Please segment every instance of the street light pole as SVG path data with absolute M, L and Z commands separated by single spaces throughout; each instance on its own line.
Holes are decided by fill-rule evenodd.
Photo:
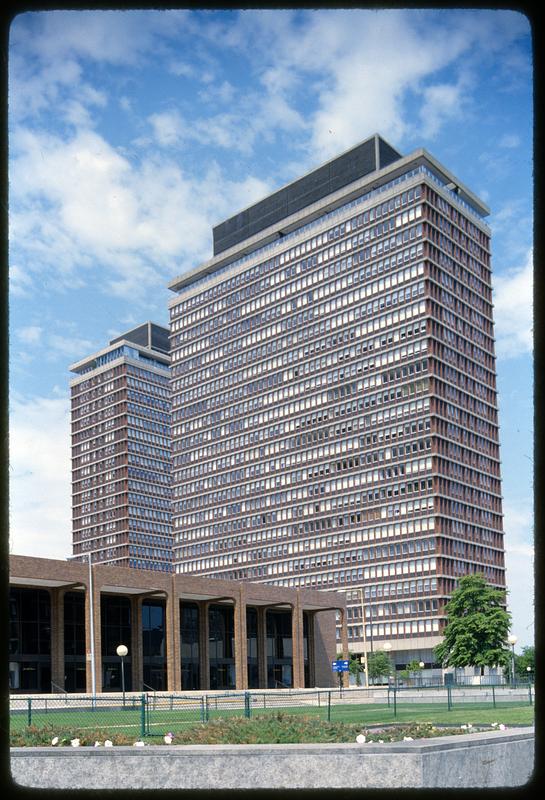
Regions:
M 121 660 L 121 667 L 122 685 L 123 703 L 123 707 L 125 707 L 125 688 L 124 665 L 124 659 L 128 652 L 128 648 L 122 644 L 117 647 L 116 651 L 118 656 L 120 656 Z
M 390 651 L 392 650 L 392 646 L 390 642 L 384 642 L 382 646 L 388 657 L 389 659 Z M 388 675 L 388 683 L 390 683 L 390 675 Z M 395 683 L 395 669 L 394 671 L 394 685 Z
M 92 573 L 91 552 L 88 550 L 88 562 L 89 582 L 88 586 L 89 594 L 89 613 L 90 635 L 91 676 L 91 683 L 93 702 L 96 695 L 96 675 L 95 652 L 94 610 L 93 577 Z
M 511 657 L 511 684 L 513 688 L 515 685 L 515 653 L 514 649 L 518 638 L 516 635 L 512 634 L 508 636 L 508 642 L 511 646 L 512 650 Z
M 367 648 L 366 629 L 365 612 L 364 605 L 363 588 L 361 586 L 359 589 L 361 609 L 362 619 L 363 642 L 364 646 L 364 657 L 365 679 L 365 683 L 367 689 L 369 686 L 368 667 Z
M 420 674 L 419 676 L 420 680 L 420 686 L 424 685 L 423 684 L 423 680 L 422 671 L 424 669 L 425 665 L 426 664 L 422 661 L 419 662 Z

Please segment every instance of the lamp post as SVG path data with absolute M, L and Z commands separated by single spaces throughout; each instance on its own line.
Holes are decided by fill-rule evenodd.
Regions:
M 366 627 L 365 614 L 364 603 L 363 588 L 359 586 L 360 603 L 361 607 L 362 625 L 364 652 L 363 660 L 365 672 L 365 685 L 367 689 L 369 687 L 368 666 L 367 650 Z
M 424 669 L 425 665 L 426 664 L 422 661 L 419 661 L 420 675 L 419 674 L 420 682 L 420 686 L 424 685 L 423 684 L 423 680 L 422 671 Z
M 391 643 L 385 641 L 382 645 L 383 649 L 388 657 L 389 657 L 392 647 Z M 390 673 L 388 676 L 388 681 L 390 684 Z M 395 674 L 394 676 L 394 682 L 395 680 Z
M 96 691 L 96 674 L 95 651 L 94 609 L 93 579 L 92 568 L 91 552 L 88 550 L 88 568 L 89 582 L 88 586 L 89 604 L 90 639 L 91 676 L 91 685 L 93 701 L 93 705 L 95 701 Z
M 128 653 L 128 648 L 122 644 L 117 647 L 116 651 L 117 655 L 121 658 L 121 667 L 122 685 L 123 703 L 123 707 L 125 707 L 125 689 L 124 666 L 124 659 Z
M 511 657 L 511 683 L 514 688 L 515 684 L 515 654 L 514 649 L 518 638 L 515 634 L 510 634 L 508 638 L 508 642 L 511 646 L 512 650 Z

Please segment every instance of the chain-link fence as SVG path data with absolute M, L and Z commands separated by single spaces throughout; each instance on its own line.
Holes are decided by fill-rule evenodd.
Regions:
M 125 697 L 110 695 L 60 695 L 10 698 L 11 732 L 20 733 L 31 728 L 53 727 L 126 734 L 134 737 L 161 736 L 167 731 L 181 730 L 188 726 L 207 723 L 221 717 L 250 717 L 278 712 L 296 715 L 314 716 L 324 720 L 368 723 L 371 719 L 385 722 L 429 712 L 429 719 L 445 711 L 468 709 L 475 713 L 480 710 L 532 705 L 534 701 L 534 686 L 529 685 L 517 688 L 492 686 L 478 687 L 442 686 L 416 688 L 395 686 L 368 688 L 358 687 L 333 689 L 272 691 L 260 690 L 181 694 L 129 694 Z

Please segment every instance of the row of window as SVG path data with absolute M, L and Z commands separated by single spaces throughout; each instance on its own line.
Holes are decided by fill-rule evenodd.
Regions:
M 212 348 L 231 339 L 251 333 L 252 341 L 257 341 L 261 333 L 261 338 L 265 337 L 263 326 L 280 313 L 280 307 L 272 305 L 261 313 L 215 332 L 206 325 L 198 325 L 193 331 L 193 345 L 190 339 L 173 346 L 173 352 L 182 352 L 184 357 Z M 358 263 L 363 264 L 373 258 L 377 245 L 370 248 L 366 248 L 350 257 L 336 262 L 334 266 L 336 274 L 347 268 L 349 259 L 353 268 Z M 399 241 L 394 236 L 388 247 L 403 247 L 405 238 L 407 243 L 422 236 L 422 225 L 418 224 L 398 235 Z M 347 277 L 347 287 L 373 277 L 374 272 L 377 268 L 377 261 L 365 267 L 354 271 Z M 305 323 L 313 314 L 314 308 L 308 306 L 306 311 L 277 323 L 278 329 L 285 330 L 295 327 L 300 317 Z M 413 246 L 399 252 L 394 265 L 399 267 L 411 260 L 412 253 L 416 254 L 419 249 L 416 241 Z M 362 314 L 369 313 L 364 307 Z M 392 256 L 389 263 L 394 266 Z M 375 286 L 374 295 L 379 290 Z M 179 324 L 184 324 L 180 319 Z M 175 321 L 173 327 L 177 326 Z
M 299 348 L 295 347 L 282 351 L 285 340 L 280 340 L 256 348 L 248 354 L 244 353 L 226 357 L 224 362 L 208 367 L 192 367 L 192 376 L 184 377 L 183 384 L 187 386 L 220 377 L 222 386 L 230 386 L 282 368 L 282 377 L 285 382 L 301 375 L 307 375 L 319 369 L 339 365 L 367 353 L 377 354 L 376 358 L 380 361 L 378 351 L 391 347 L 395 344 L 413 340 L 427 332 L 427 322 L 423 320 L 411 324 L 392 328 L 379 336 L 366 336 L 368 326 L 365 322 L 343 336 L 332 335 L 320 340 L 318 338 Z M 368 359 L 364 364 L 364 369 L 373 368 L 373 359 Z M 266 351 L 279 353 L 266 360 Z M 173 383 L 178 387 L 183 383 L 179 379 Z M 373 331 L 374 324 L 369 322 L 369 330 Z M 315 354 L 321 354 L 317 358 L 308 360 Z M 346 346 L 338 350 L 338 345 L 342 346 L 346 342 Z
M 306 553 L 312 550 L 325 549 L 329 550 L 348 544 L 409 536 L 435 530 L 436 524 L 434 517 L 423 517 L 386 525 L 379 525 L 315 537 L 308 535 L 312 530 L 308 521 L 287 526 L 278 525 L 273 528 L 252 531 L 247 533 L 240 533 L 248 528 L 247 519 L 239 520 L 238 533 L 234 530 L 234 523 L 226 522 L 218 523 L 208 528 L 197 529 L 190 528 L 176 534 L 175 542 L 196 541 L 197 553 L 218 552 L 237 548 L 260 542 L 268 543 L 287 538 L 288 553 Z M 298 541 L 295 537 L 300 536 L 305 533 L 305 538 Z
M 392 388 L 385 392 L 371 393 L 366 393 L 362 399 L 357 400 L 358 410 L 366 409 L 397 402 L 396 409 L 403 409 L 404 416 L 414 412 L 413 407 L 417 408 L 418 400 L 410 402 L 400 402 L 412 395 L 422 394 L 430 388 L 428 379 L 423 380 Z M 181 456 L 177 456 L 172 460 L 176 467 L 203 461 L 208 458 L 217 457 L 217 448 L 212 445 L 198 447 L 211 439 L 208 435 L 201 433 L 195 437 L 193 450 Z M 222 453 L 233 449 L 237 453 L 231 457 L 231 464 L 241 464 L 246 461 L 250 462 L 262 459 L 265 454 L 265 447 L 249 449 L 241 449 L 249 443 L 244 441 L 245 437 L 241 436 L 222 443 Z M 281 407 L 272 408 L 271 412 L 273 416 L 281 414 L 294 419 L 296 414 L 312 410 L 313 415 L 318 413 L 318 405 L 316 396 Z M 270 462 L 270 469 L 284 469 L 286 465 L 286 456 Z M 343 403 L 336 406 L 331 406 L 327 409 L 322 409 L 322 413 L 327 410 L 335 415 L 338 409 L 347 405 Z M 250 401 L 247 407 L 249 412 L 253 410 L 254 402 L 257 410 L 259 406 L 259 397 L 256 401 Z M 328 398 L 320 398 L 325 406 Z M 429 402 L 429 398 L 423 398 L 421 402 Z M 352 407 L 355 401 L 351 401 L 348 405 Z M 173 450 L 177 446 L 173 442 Z
M 380 338 L 382 347 L 382 338 L 391 336 L 393 341 L 395 327 L 400 323 L 422 315 L 426 310 L 426 304 L 424 300 L 404 308 L 353 327 L 343 333 L 334 334 L 326 337 L 326 333 L 331 330 L 331 320 L 324 320 L 309 327 L 299 335 L 303 342 L 309 342 L 304 346 L 312 353 L 311 347 L 321 350 L 327 350 L 338 345 L 344 345 L 354 341 L 361 344 L 360 352 L 364 352 L 364 342 L 375 342 L 369 337 L 375 332 L 385 330 Z M 279 348 L 287 348 L 288 363 L 290 363 L 290 353 L 295 353 L 296 357 L 291 355 L 292 362 L 301 360 L 301 354 L 297 352 L 296 343 L 292 336 L 277 340 L 272 340 L 267 346 L 267 352 L 272 352 L 276 342 Z M 208 427 L 222 420 L 224 416 L 223 412 L 217 411 L 209 414 L 200 419 L 187 424 L 191 424 L 194 430 L 195 425 L 204 425 Z M 244 358 L 244 355 L 232 357 L 232 347 L 226 347 L 229 364 L 235 364 L 238 358 Z M 272 411 L 262 411 L 263 422 L 278 418 Z M 173 431 L 174 435 L 185 432 L 185 422 L 174 426 Z M 182 380 L 173 380 L 173 393 L 177 393 L 182 385 Z M 242 409 L 245 417 L 250 409 L 246 400 Z M 303 357 L 309 354 L 303 351 Z
M 211 275 L 202 277 L 182 289 L 181 294 L 193 291 L 193 295 L 172 306 L 171 311 L 171 318 L 177 317 L 204 303 L 213 303 L 215 299 L 259 278 L 296 259 L 355 229 L 369 222 L 372 211 L 376 218 L 376 212 L 372 209 L 368 209 L 361 214 L 300 243 L 282 253 L 235 275 L 226 278 L 209 289 L 194 294 L 196 288 L 228 272 L 233 273 L 248 260 L 281 246 L 285 248 L 290 239 L 297 238 L 306 230 L 315 230 L 334 215 L 336 219 L 350 209 L 374 196 L 378 192 L 386 191 L 401 181 L 410 180 L 420 171 L 424 172 L 424 168 L 420 167 L 356 199 L 288 234 L 280 240 L 255 250 L 251 253 L 215 270 Z M 404 193 L 405 203 L 417 201 L 422 195 L 422 186 L 416 186 Z M 402 194 L 390 199 L 388 205 L 393 202 L 393 211 L 402 206 Z M 413 196 L 408 201 L 409 191 Z M 234 300 L 238 302 L 234 290 Z
M 428 510 L 434 511 L 434 500 L 432 496 L 427 498 L 418 498 L 404 502 L 362 509 L 360 521 L 364 522 L 410 515 Z M 189 526 L 193 527 L 200 524 L 208 523 L 245 513 L 242 509 L 243 503 L 233 503 L 228 505 L 209 510 L 203 510 L 184 516 L 175 516 L 174 523 L 175 528 Z M 250 527 L 258 527 L 303 517 L 304 513 L 302 505 L 294 508 L 282 508 L 278 510 L 248 517 Z M 344 498 L 331 498 L 332 511 L 334 504 L 343 503 Z M 347 495 L 348 500 L 354 504 L 357 494 Z M 338 518 L 332 518 L 332 527 L 336 527 Z M 456 507 L 457 513 L 452 512 L 452 516 L 457 516 L 463 513 Z M 449 513 L 450 505 L 444 509 L 444 513 Z M 480 522 L 475 517 L 474 522 Z
M 374 560 L 384 560 L 390 557 L 435 551 L 436 538 L 419 538 L 406 541 L 348 550 L 335 550 L 335 547 L 345 546 L 347 537 L 343 534 L 330 537 L 313 538 L 298 542 L 288 542 L 251 549 L 247 549 L 243 552 L 221 554 L 205 560 L 206 566 L 215 567 L 255 561 L 260 562 L 267 559 L 279 559 L 299 552 L 306 557 L 291 561 L 297 565 L 299 569 L 314 569 L 321 566 L 327 566 Z M 178 558 L 185 559 L 210 553 L 212 542 L 201 542 L 190 546 L 179 548 L 177 552 Z M 326 546 L 326 540 L 337 540 L 337 544 Z M 363 539 L 363 531 L 358 531 L 354 538 Z
M 175 497 L 187 496 L 190 498 L 175 505 L 183 510 L 192 507 L 192 503 L 198 499 L 200 492 L 205 492 L 205 505 L 209 503 L 223 502 L 240 497 L 249 497 L 254 494 L 265 493 L 272 498 L 276 496 L 274 489 L 291 485 L 297 487 L 282 493 L 282 502 L 337 493 L 344 489 L 388 482 L 393 478 L 412 475 L 432 468 L 431 458 L 421 458 L 383 468 L 359 471 L 346 477 L 309 484 L 310 473 L 318 472 L 316 467 L 306 470 L 307 480 L 303 479 L 303 470 L 285 473 L 281 476 L 244 483 L 242 477 L 234 473 L 232 482 L 234 487 L 218 490 L 217 486 L 204 481 L 189 483 L 184 481 L 174 492 Z M 323 472 L 324 476 L 355 468 L 365 463 L 380 462 L 431 449 L 431 439 L 421 439 L 399 447 L 388 448 L 348 459 L 324 467 Z M 329 447 L 325 445 L 324 452 Z
M 439 623 L 438 619 L 417 620 L 401 621 L 380 624 L 366 625 L 366 637 L 368 641 L 372 638 L 381 638 L 412 637 L 416 635 L 420 636 L 439 632 Z M 362 626 L 351 626 L 348 630 L 348 639 L 363 640 L 363 635 Z
M 280 287 L 257 298 L 255 296 L 245 304 L 238 304 L 231 309 L 221 313 L 212 306 L 203 307 L 196 322 L 201 323 L 208 315 L 213 315 L 207 325 L 192 323 L 191 316 L 183 318 L 182 332 L 172 338 L 172 346 L 173 350 L 185 342 L 195 338 L 196 334 L 201 335 L 225 326 L 243 317 L 254 314 L 253 324 L 260 325 L 261 315 L 254 313 L 263 308 L 270 308 L 273 304 L 285 311 L 301 307 L 308 302 L 314 302 L 349 287 L 352 283 L 372 276 L 371 267 L 368 275 L 363 270 L 355 275 L 342 277 L 327 284 L 327 278 L 350 269 L 360 261 L 359 257 L 342 259 L 324 269 L 319 269 L 327 258 L 342 254 L 353 247 L 361 246 L 370 239 L 362 234 L 358 239 L 337 246 L 333 251 L 321 253 L 311 262 L 316 271 L 303 276 L 292 282 L 287 281 L 283 272 L 279 273 L 270 280 L 271 287 L 276 283 Z M 388 287 L 397 285 L 398 281 L 395 273 L 390 277 L 382 279 Z M 363 297 L 376 293 L 377 289 L 370 293 L 368 284 L 363 290 Z M 414 239 L 421 235 L 421 230 L 415 229 L 413 235 L 409 234 L 409 239 Z M 413 211 L 413 218 L 422 216 L 421 206 Z M 391 262 L 384 260 L 382 266 L 387 270 L 390 266 Z M 298 295 L 297 299 L 281 303 L 292 295 Z M 410 260 L 410 249 L 407 249 L 406 261 Z M 248 290 L 245 290 L 244 295 L 254 294 Z M 318 288 L 309 291 L 315 283 Z

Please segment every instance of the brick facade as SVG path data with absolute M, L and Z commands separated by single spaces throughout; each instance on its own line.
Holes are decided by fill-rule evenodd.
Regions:
M 347 655 L 346 612 L 345 598 L 342 593 L 305 590 L 192 576 L 174 575 L 103 565 L 92 565 L 92 599 L 89 589 L 89 567 L 81 563 L 20 556 L 10 556 L 10 585 L 14 587 L 44 589 L 49 592 L 51 604 L 51 672 L 52 691 L 64 690 L 64 596 L 68 590 L 85 592 L 86 670 L 86 691 L 92 691 L 91 646 L 91 616 L 93 620 L 96 692 L 102 692 L 101 598 L 107 595 L 129 597 L 131 604 L 131 635 L 128 644 L 130 651 L 133 690 L 143 690 L 142 603 L 147 599 L 159 599 L 165 602 L 165 655 L 168 691 L 182 691 L 181 665 L 180 602 L 196 602 L 200 610 L 200 688 L 207 689 L 211 686 L 208 665 L 209 633 L 208 607 L 213 603 L 232 607 L 234 616 L 234 661 L 237 689 L 248 689 L 248 658 L 246 620 L 246 609 L 257 608 L 259 687 L 267 687 L 267 665 L 266 610 L 277 609 L 291 612 L 293 688 L 303 688 L 305 684 L 303 629 L 305 613 L 308 618 L 308 650 L 310 685 L 334 685 L 335 681 L 330 662 L 336 657 L 336 612 L 341 621 L 343 656 Z

